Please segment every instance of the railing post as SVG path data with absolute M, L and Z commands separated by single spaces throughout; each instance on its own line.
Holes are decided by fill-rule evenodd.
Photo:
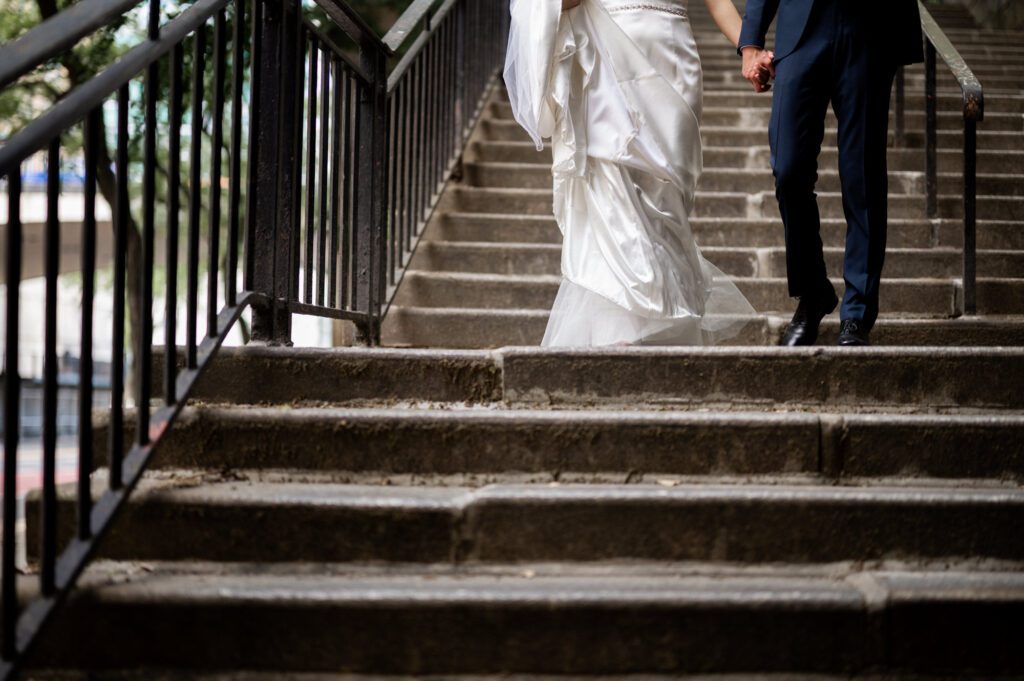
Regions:
M 975 315 L 977 311 L 976 292 L 976 153 L 977 149 L 976 132 L 976 121 L 972 118 L 965 116 L 964 125 L 964 164 L 963 168 L 964 190 L 963 208 L 964 218 L 963 276 L 964 312 L 967 315 Z
M 252 339 L 257 342 L 288 345 L 291 341 L 291 318 L 287 306 L 287 298 L 291 289 L 293 237 L 294 233 L 295 131 L 296 121 L 295 82 L 301 78 L 296 58 L 294 24 L 298 19 L 299 3 L 295 0 L 261 0 L 261 9 L 258 62 L 254 67 L 255 82 L 253 112 L 254 142 L 250 152 L 254 158 L 255 180 L 250 244 L 252 290 L 266 298 L 253 304 Z
M 377 345 L 380 341 L 380 320 L 381 302 L 379 277 L 386 276 L 381 262 L 386 226 L 385 196 L 386 188 L 387 77 L 385 55 L 373 45 L 363 45 L 361 52 L 361 65 L 372 77 L 372 83 L 359 89 L 357 119 L 358 123 L 357 180 L 355 215 L 356 244 L 355 260 L 356 282 L 354 296 L 356 309 L 367 313 L 367 321 L 356 326 L 358 341 L 368 345 Z
M 926 167 L 927 217 L 934 218 L 938 214 L 937 191 L 937 111 L 936 88 L 936 51 L 934 46 L 930 41 L 926 41 L 925 50 L 925 77 L 926 131 Z

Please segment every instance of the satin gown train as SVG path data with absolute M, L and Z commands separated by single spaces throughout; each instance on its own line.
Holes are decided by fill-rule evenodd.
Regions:
M 700 125 L 702 106 L 702 71 L 685 4 L 678 0 L 584 0 L 577 8 L 561 13 L 558 0 L 513 0 L 505 79 L 515 117 L 541 150 L 544 138 L 551 138 L 555 218 L 563 235 L 561 266 L 563 277 L 542 343 L 546 346 L 581 346 L 627 344 L 699 345 L 720 342 L 738 333 L 755 312 L 733 282 L 701 255 L 689 223 L 702 164 Z

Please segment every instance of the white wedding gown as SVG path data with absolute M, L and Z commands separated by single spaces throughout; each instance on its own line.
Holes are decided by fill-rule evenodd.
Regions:
M 515 117 L 541 150 L 544 138 L 551 138 L 555 218 L 563 235 L 561 266 L 563 277 L 541 345 L 578 346 L 629 344 L 698 345 L 719 342 L 738 333 L 755 312 L 733 282 L 702 256 L 688 222 L 702 165 L 700 126 L 702 107 L 702 71 L 684 0 L 587 0 L 563 14 L 559 0 L 512 0 L 509 44 L 504 75 Z

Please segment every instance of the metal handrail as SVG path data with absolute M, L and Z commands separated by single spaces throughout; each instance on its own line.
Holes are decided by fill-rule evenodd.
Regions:
M 957 81 L 962 91 L 963 97 L 963 116 L 965 120 L 982 121 L 984 117 L 984 104 L 983 87 L 963 58 L 923 4 L 919 2 L 921 17 L 922 29 L 933 50 L 940 56 L 950 69 Z
M 314 0 L 343 31 L 355 40 L 363 48 L 376 49 L 390 57 L 391 51 L 388 45 L 381 39 L 373 28 L 354 10 L 343 0 Z
M 82 113 L 97 106 L 146 68 L 166 55 L 178 44 L 221 9 L 230 4 L 231 0 L 200 0 L 162 28 L 159 38 L 141 43 L 108 68 L 69 94 L 0 147 L 0 176 L 8 175 L 13 167 L 41 149 L 64 130 L 82 119 Z M 21 39 L 32 37 L 43 39 L 48 34 L 35 34 L 36 28 Z M 139 0 L 134 0 L 133 6 L 139 4 Z
M 38 25 L 18 38 L 0 47 L 0 88 L 4 88 L 28 73 L 33 69 L 71 47 L 79 41 L 139 4 L 139 0 L 82 0 Z
M 90 80 L 78 86 L 0 147 L 0 180 L 6 179 L 8 198 L 2 568 L 0 615 L 0 680 L 12 678 L 86 566 L 212 358 L 246 308 L 252 310 L 252 339 L 270 343 L 290 343 L 292 314 L 308 314 L 354 322 L 365 344 L 380 344 L 380 324 L 445 183 L 453 176 L 469 133 L 494 83 L 502 58 L 502 42 L 490 39 L 507 27 L 505 0 L 417 0 L 383 41 L 343 0 L 315 0 L 360 50 L 354 58 L 303 17 L 299 0 L 201 0 L 161 27 L 159 0 L 84 0 L 47 22 L 0 50 L 0 56 L 23 55 L 0 68 L 8 85 L 98 28 L 128 7 L 148 2 L 148 38 Z M 94 470 L 90 407 L 97 192 L 106 173 L 114 215 L 114 293 L 108 485 L 94 502 L 88 473 L 79 477 L 74 536 L 62 547 L 58 545 L 56 477 L 56 321 L 61 224 L 58 214 L 62 136 L 84 123 L 85 164 L 82 275 L 83 284 L 80 389 L 79 471 Z M 43 432 L 43 487 L 40 502 L 40 595 L 24 605 L 18 602 L 15 566 L 16 481 L 19 423 L 19 293 L 22 255 L 21 164 L 42 149 L 48 154 Z M 168 142 L 166 249 L 167 267 L 164 384 L 153 386 L 153 302 L 157 137 Z M 136 435 L 131 448 L 124 446 L 128 255 L 136 255 L 140 313 L 134 350 Z M 139 247 L 129 253 L 133 169 L 129 169 L 129 111 L 136 80 L 145 82 Z M 178 366 L 176 339 L 179 232 L 187 236 L 184 368 Z M 207 334 L 198 337 L 198 294 L 202 211 L 207 213 Z M 191 135 L 183 137 L 185 44 L 191 38 Z M 115 160 L 109 163 L 103 129 L 103 108 L 116 98 Z M 227 94 L 231 97 L 229 169 L 224 173 L 221 160 Z M 181 206 L 183 139 L 189 143 L 188 206 Z M 242 180 L 242 121 L 248 121 L 248 177 Z M 212 127 L 211 163 L 203 165 L 204 124 Z M 227 226 L 226 267 L 219 263 L 221 225 Z M 221 187 L 228 180 L 226 221 L 221 219 Z M 246 46 L 252 62 L 249 86 L 243 85 Z M 213 69 L 212 95 L 205 95 L 206 68 Z M 218 312 L 220 272 L 224 272 L 223 303 Z M 166 97 L 166 114 L 158 115 L 158 97 Z M 402 51 L 389 76 L 386 64 Z M 233 17 L 233 35 L 227 36 L 227 17 Z M 164 406 L 150 410 L 161 393 Z
M 383 38 L 383 42 L 388 46 L 392 53 L 397 53 L 422 22 L 429 21 L 430 10 L 439 0 L 414 0 L 410 5 L 395 22 Z
M 963 96 L 962 112 L 963 124 L 963 241 L 963 297 L 964 315 L 974 315 L 977 311 L 976 227 L 977 217 L 977 124 L 984 119 L 984 97 L 982 85 L 922 2 L 918 0 L 922 29 L 925 39 L 925 96 L 926 116 L 925 147 L 926 211 L 929 218 L 935 218 L 939 215 L 938 196 L 937 126 L 937 87 L 936 78 L 937 58 L 941 57 L 956 79 Z M 895 135 L 898 145 L 905 142 L 905 92 L 903 69 L 897 74 Z

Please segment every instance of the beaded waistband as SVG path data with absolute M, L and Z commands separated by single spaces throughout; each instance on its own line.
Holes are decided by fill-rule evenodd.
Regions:
M 628 2 L 626 3 L 610 4 L 605 7 L 610 13 L 625 11 L 644 10 L 665 12 L 682 17 L 687 17 L 687 12 L 685 8 L 677 5 L 645 2 Z

